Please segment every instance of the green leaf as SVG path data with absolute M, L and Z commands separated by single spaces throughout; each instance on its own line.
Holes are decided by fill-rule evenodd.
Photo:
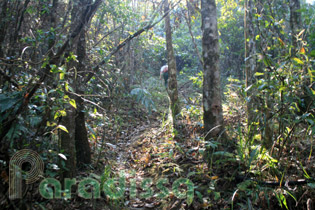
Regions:
M 310 52 L 310 56 L 314 58 L 315 56 L 315 50 L 313 50 Z
M 287 205 L 286 199 L 284 195 L 282 194 L 279 195 L 280 199 L 286 208 L 287 209 L 289 209 Z
M 136 88 L 132 90 L 131 91 L 131 95 L 135 96 L 136 100 L 141 103 L 141 104 L 145 106 L 149 113 L 151 113 L 151 109 L 156 110 L 155 105 L 152 99 L 152 95 L 145 89 L 140 88 Z
M 220 196 L 220 192 L 215 192 L 214 190 L 213 194 L 214 192 L 214 200 L 218 201 L 216 200 L 220 199 L 221 195 Z
M 1 113 L 13 107 L 20 101 L 21 101 L 21 95 L 18 95 L 12 98 L 12 97 L 4 95 L 5 94 L 0 94 L 0 111 Z
M 52 122 L 54 123 L 49 123 L 51 122 L 47 121 L 46 126 L 51 127 L 57 126 L 56 125 L 56 123 Z
M 282 209 L 282 205 L 283 206 L 280 198 L 278 194 L 279 193 L 277 193 L 274 191 L 275 194 L 279 204 L 281 207 Z
M 69 89 L 69 85 L 67 81 L 65 84 L 65 89 L 68 93 Z
M 294 57 L 293 60 L 299 64 L 302 65 L 304 64 L 304 62 L 298 58 Z
M 65 75 L 64 71 L 63 73 L 62 71 L 59 75 L 60 80 L 63 80 Z
M 186 201 L 189 207 L 192 203 L 193 201 L 193 196 L 187 196 L 187 201 Z
M 253 75 L 256 76 L 261 76 L 265 74 L 262 72 L 257 72 Z
M 199 191 L 195 191 L 195 192 L 197 196 L 200 201 L 203 201 L 203 196 Z
M 269 58 L 268 60 L 265 56 L 263 59 L 263 61 L 266 66 L 270 66 L 270 63 Z
M 288 191 L 284 191 L 287 193 L 297 202 L 296 198 L 292 195 L 294 194 L 292 194 Z
M 63 110 L 59 110 L 55 113 L 54 118 L 54 120 L 60 117 L 65 116 L 66 116 L 66 112 Z
M 69 133 L 66 127 L 62 125 L 59 125 L 58 124 L 57 129 L 60 129 L 68 133 Z
M 76 109 L 77 108 L 76 103 L 74 99 L 71 99 L 69 102 L 71 106 L 72 106 Z
M 55 73 L 59 72 L 58 71 L 58 69 L 56 65 L 50 65 L 50 69 L 51 67 L 50 72 Z
M 304 173 L 304 175 L 308 180 L 310 177 L 306 171 L 301 163 L 300 164 L 300 165 Z

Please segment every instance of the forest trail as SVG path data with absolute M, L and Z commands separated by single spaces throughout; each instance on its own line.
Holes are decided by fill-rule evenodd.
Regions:
M 201 0 L 115 1 L 93 0 L 55 0 L 35 1 L 1 0 L 0 15 L 0 209 L 34 209 L 135 210 L 154 209 L 161 210 L 194 209 L 292 209 L 311 210 L 315 207 L 315 0 L 290 0 L 284 1 L 264 0 Z
M 189 119 L 181 119 L 182 126 L 179 130 L 178 137 L 174 138 L 166 123 L 157 117 L 157 115 L 151 115 L 146 122 L 136 125 L 132 129 L 128 128 L 129 133 L 118 139 L 115 145 L 115 154 L 106 159 L 112 163 L 112 171 L 117 178 L 122 171 L 126 177 L 126 189 L 124 199 L 119 201 L 121 206 L 128 207 L 128 209 L 177 209 L 181 206 L 183 207 L 187 205 L 186 199 L 179 199 L 172 193 L 172 184 L 178 179 L 182 177 L 186 177 L 188 173 L 194 174 L 198 170 L 206 170 L 207 167 L 201 162 L 202 156 L 198 151 L 201 144 L 194 137 L 194 135 L 198 136 L 198 126 L 191 123 Z M 167 178 L 169 182 L 165 186 L 171 191 L 167 198 L 162 200 L 157 197 L 160 192 L 156 187 L 157 181 L 161 178 Z M 152 179 L 152 184 L 151 188 L 153 192 L 151 197 L 145 198 L 141 195 L 149 191 L 143 189 L 142 182 L 147 178 Z M 136 197 L 130 197 L 130 183 L 136 181 Z M 197 182 L 201 183 L 209 179 L 200 176 L 192 176 Z
M 132 132 L 118 139 L 115 151 L 116 155 L 111 158 L 115 163 L 112 168 L 118 176 L 123 171 L 127 179 L 126 187 L 127 186 L 130 186 L 130 179 L 136 179 L 137 185 L 140 186 L 141 181 L 148 176 L 145 169 L 151 165 L 151 155 L 150 150 L 146 150 L 145 148 L 149 149 L 151 146 L 145 147 L 141 147 L 145 144 L 152 144 L 156 139 L 165 129 L 161 128 L 161 121 L 156 118 L 156 116 L 150 116 L 150 118 L 147 118 L 147 122 L 143 124 L 137 125 L 131 130 Z M 137 197 L 132 199 L 129 196 L 130 192 L 128 187 L 127 187 L 125 195 L 124 203 L 123 205 L 132 209 L 150 209 L 154 208 L 161 203 L 155 201 L 151 199 L 141 199 Z M 139 188 L 138 191 L 139 196 Z
M 117 156 L 116 158 L 117 170 L 130 170 L 131 166 L 129 162 L 133 155 L 132 155 L 137 146 L 141 145 L 141 144 L 150 133 L 151 130 L 158 131 L 160 128 L 160 124 L 158 120 L 154 118 L 152 122 L 150 120 L 148 124 L 140 125 L 136 126 L 133 130 L 133 132 L 129 135 L 119 139 L 117 142 Z

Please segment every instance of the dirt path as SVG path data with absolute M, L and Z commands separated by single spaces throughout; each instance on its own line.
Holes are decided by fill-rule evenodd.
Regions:
M 151 154 L 147 151 L 143 151 L 142 147 L 144 143 L 148 143 L 148 139 L 152 139 L 157 137 L 157 134 L 161 133 L 163 130 L 160 125 L 161 123 L 155 118 L 153 118 L 145 124 L 140 125 L 136 126 L 130 134 L 121 138 L 117 142 L 115 152 L 116 153 L 115 160 L 115 166 L 113 166 L 113 170 L 118 174 L 124 171 L 126 178 L 126 189 L 124 201 L 124 206 L 130 209 L 152 209 L 156 207 L 160 203 L 155 203 L 154 199 L 141 199 L 139 194 L 142 190 L 138 187 L 141 185 L 141 181 L 149 175 L 144 170 L 149 163 L 151 159 Z M 136 180 L 137 186 L 137 198 L 130 198 L 130 192 L 129 188 L 131 179 Z M 140 166 L 146 166 L 144 167 L 138 167 Z M 150 149 L 149 147 L 146 149 Z
M 174 194 L 173 185 L 178 179 L 187 177 L 187 174 L 196 174 L 198 168 L 204 169 L 201 159 L 201 155 L 198 151 L 200 144 L 199 140 L 194 140 L 193 135 L 195 131 L 194 126 L 186 122 L 182 122 L 181 127 L 175 140 L 171 131 L 166 126 L 162 126 L 162 121 L 155 118 L 150 118 L 150 121 L 141 121 L 133 128 L 129 127 L 124 130 L 130 131 L 119 138 L 115 144 L 115 155 L 112 155 L 111 160 L 114 164 L 110 164 L 116 178 L 122 171 L 126 179 L 126 188 L 123 199 L 116 201 L 115 206 L 119 205 L 124 209 L 178 209 L 180 208 L 187 209 L 189 205 L 188 197 L 180 198 Z M 161 188 L 157 185 L 161 179 L 168 179 L 167 183 L 162 183 L 166 193 L 160 199 L 161 193 Z M 200 175 L 194 175 L 193 179 L 204 180 L 204 177 Z M 151 183 L 146 186 L 143 185 L 145 181 L 150 179 Z M 151 189 L 150 196 L 145 196 Z M 182 188 L 185 192 L 188 188 Z

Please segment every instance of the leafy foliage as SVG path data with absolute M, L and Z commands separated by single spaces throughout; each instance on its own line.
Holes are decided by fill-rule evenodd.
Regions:
M 151 95 L 147 90 L 139 88 L 132 89 L 130 94 L 135 97 L 138 102 L 145 106 L 145 107 L 149 112 L 149 113 L 153 110 L 155 110 L 155 106 Z
M 222 135 L 205 142 L 203 130 L 202 88 L 203 82 L 202 64 L 197 53 L 202 51 L 201 44 L 202 39 L 200 9 L 200 1 L 192 0 L 178 3 L 172 2 L 170 14 L 178 75 L 178 86 L 182 109 L 178 119 L 179 124 L 175 135 L 167 127 L 168 103 L 167 93 L 162 82 L 158 80 L 160 67 L 167 63 L 163 21 L 125 43 L 126 39 L 148 24 L 163 17 L 161 1 L 55 1 L 6 1 L 1 1 L 0 18 L 0 162 L 1 189 L 6 189 L 0 192 L 1 208 L 44 208 L 83 208 L 104 209 L 108 205 L 115 208 L 214 209 L 254 209 L 258 208 L 275 209 L 307 208 L 307 202 L 315 202 L 314 175 L 315 85 L 315 26 L 314 22 L 315 6 L 302 1 L 297 14 L 301 16 L 300 30 L 295 37 L 291 34 L 290 23 L 289 1 L 254 1 L 254 26 L 257 66 L 253 84 L 246 88 L 244 66 L 244 24 L 244 1 L 228 0 L 217 0 L 220 55 L 221 82 L 224 90 L 224 117 L 227 142 Z M 9 180 L 8 169 L 10 158 L 17 150 L 28 148 L 37 151 L 45 163 L 44 177 L 61 178 L 69 169 L 67 162 L 71 157 L 61 146 L 62 134 L 73 135 L 80 133 L 88 139 L 87 145 L 93 153 L 92 164 L 88 164 L 77 170 L 76 179 L 80 180 L 88 176 L 100 182 L 101 189 L 108 180 L 117 176 L 122 169 L 137 170 L 128 174 L 127 183 L 149 177 L 156 179 L 168 178 L 169 183 L 162 186 L 169 187 L 178 177 L 190 179 L 194 186 L 194 197 L 179 199 L 171 192 L 161 200 L 156 193 L 152 199 L 132 199 L 128 190 L 124 199 L 113 201 L 103 197 L 97 201 L 78 202 L 81 198 L 46 201 L 35 192 L 36 184 L 25 188 L 24 196 L 19 202 L 7 199 Z M 93 17 L 86 23 L 87 18 L 76 20 L 86 13 L 78 12 L 82 2 L 90 2 L 88 12 L 96 2 L 101 2 Z M 254 99 L 256 103 L 254 123 L 248 125 L 246 104 Z M 69 110 L 74 112 L 75 124 L 83 122 L 80 127 L 65 125 L 64 121 L 69 115 Z M 82 36 L 72 37 L 76 28 L 82 23 Z M 290 186 L 288 182 L 304 178 L 304 183 Z M 114 53 L 116 46 L 124 46 Z M 115 190 L 115 186 L 111 184 L 110 189 Z

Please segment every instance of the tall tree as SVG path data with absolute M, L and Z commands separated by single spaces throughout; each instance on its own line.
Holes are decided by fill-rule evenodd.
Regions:
M 244 18 L 244 25 L 245 47 L 245 67 L 246 81 L 247 95 L 250 99 L 247 103 L 248 125 L 249 129 L 253 130 L 252 124 L 255 120 L 255 104 L 256 102 L 253 90 L 254 89 L 249 87 L 255 83 L 255 79 L 254 75 L 256 72 L 256 55 L 255 57 L 256 51 L 255 42 L 254 37 L 255 39 L 255 34 L 253 22 L 253 1 L 251 0 L 245 0 L 244 5 L 245 9 Z M 252 132 L 250 130 L 250 138 Z
M 223 127 L 223 115 L 221 94 L 220 81 L 219 58 L 219 39 L 217 23 L 217 16 L 216 5 L 215 0 L 201 0 L 202 32 L 203 35 L 202 40 L 202 49 L 204 77 L 203 80 L 203 94 L 204 126 L 206 134 L 206 139 L 216 136 L 222 131 Z
M 85 120 L 83 110 L 83 102 L 80 97 L 76 97 L 77 105 L 77 112 L 73 107 L 69 106 L 66 107 L 67 115 L 62 118 L 62 123 L 68 130 L 68 132 L 62 131 L 61 140 L 61 149 L 68 155 L 68 159 L 66 162 L 66 166 L 69 170 L 64 173 L 64 177 L 74 177 L 76 168 L 77 160 L 80 164 L 84 163 L 89 164 L 91 160 L 90 149 L 87 137 L 87 134 L 85 126 Z M 75 1 L 72 11 L 71 18 L 72 23 L 70 27 L 72 31 L 77 33 L 77 39 L 73 39 L 71 43 L 69 43 L 65 57 L 69 56 L 71 51 L 75 48 L 79 62 L 75 63 L 73 60 L 68 67 L 68 74 L 71 75 L 69 79 L 69 83 L 75 91 L 82 93 L 82 91 L 79 87 L 84 79 L 82 75 L 85 69 L 86 54 L 85 45 L 85 31 L 84 29 L 90 21 L 101 2 L 102 1 L 96 1 L 93 5 L 92 0 L 82 0 L 78 1 Z M 78 77 L 71 69 L 76 68 L 78 72 L 81 72 Z M 74 98 L 73 95 L 68 94 L 68 98 Z M 77 28 L 81 25 L 80 29 Z
M 290 11 L 290 23 L 292 39 L 292 43 L 295 49 L 297 46 L 297 37 L 296 37 L 299 32 L 301 21 L 301 16 L 299 11 L 298 11 L 300 8 L 300 1 L 298 0 L 291 0 L 289 1 Z
M 84 164 L 91 164 L 91 151 L 88 140 L 87 131 L 85 124 L 85 116 L 83 100 L 79 95 L 75 97 L 77 107 L 76 111 L 75 124 L 75 143 L 77 163 L 79 167 Z M 85 37 L 86 31 L 84 27 L 80 35 L 77 43 L 73 43 L 72 49 L 76 49 L 76 53 L 78 62 L 76 64 L 76 68 L 78 72 L 78 76 L 74 80 L 76 93 L 80 95 L 84 93 L 84 88 L 86 88 L 86 84 L 84 84 L 84 73 L 86 70 L 86 66 L 90 66 L 88 64 L 86 53 L 86 39 Z M 79 12 L 78 14 L 83 12 L 84 5 L 88 5 L 93 2 L 90 0 L 81 0 L 74 8 L 74 12 Z
M 168 68 L 169 76 L 167 92 L 169 97 L 170 105 L 171 120 L 173 125 L 174 126 L 176 122 L 175 117 L 180 111 L 180 107 L 179 102 L 177 85 L 176 72 L 177 72 L 176 67 L 176 63 L 172 42 L 172 34 L 170 21 L 169 8 L 169 4 L 168 0 L 165 0 L 164 9 L 165 14 L 167 14 L 165 18 L 165 25 L 166 41 L 166 45 L 168 60 Z
M 61 132 L 61 136 L 60 134 L 61 139 L 60 143 L 60 147 L 67 156 L 67 160 L 65 161 L 65 165 L 67 169 L 66 171 L 63 171 L 62 178 L 71 178 L 75 177 L 76 171 L 76 160 L 75 139 L 75 109 L 71 106 L 67 104 L 66 110 L 67 114 L 67 115 L 62 118 L 61 123 L 61 124 L 67 128 L 67 132 L 63 130 Z
M 273 103 L 271 95 L 265 93 L 264 96 L 265 100 L 257 108 L 265 117 L 256 121 L 261 121 L 259 122 L 262 140 L 263 140 L 263 146 L 267 149 L 271 148 L 273 142 L 272 135 L 273 137 L 272 122 L 272 114 L 271 110 L 273 109 Z M 265 37 L 269 30 L 265 27 L 265 18 L 268 17 L 267 11 L 263 9 L 266 2 L 262 0 L 255 0 L 257 15 L 261 18 L 257 18 L 255 23 L 257 27 L 258 35 L 261 37 Z M 264 39 L 260 39 L 255 45 L 256 49 L 260 49 L 260 60 L 265 60 L 265 54 L 268 50 L 268 40 Z M 258 72 L 263 72 L 266 67 L 265 62 L 256 62 L 256 68 Z M 269 74 L 264 74 L 264 79 L 269 82 L 271 78 Z M 256 129 L 252 128 L 253 133 Z M 258 105 L 258 99 L 257 101 L 257 107 Z
M 5 39 L 7 25 L 7 21 L 6 19 L 7 13 L 8 1 L 2 1 L 1 5 L 0 14 L 0 20 L 1 18 L 0 25 L 0 57 L 3 57 L 3 51 L 2 46 L 3 46 L 2 42 L 3 43 Z

